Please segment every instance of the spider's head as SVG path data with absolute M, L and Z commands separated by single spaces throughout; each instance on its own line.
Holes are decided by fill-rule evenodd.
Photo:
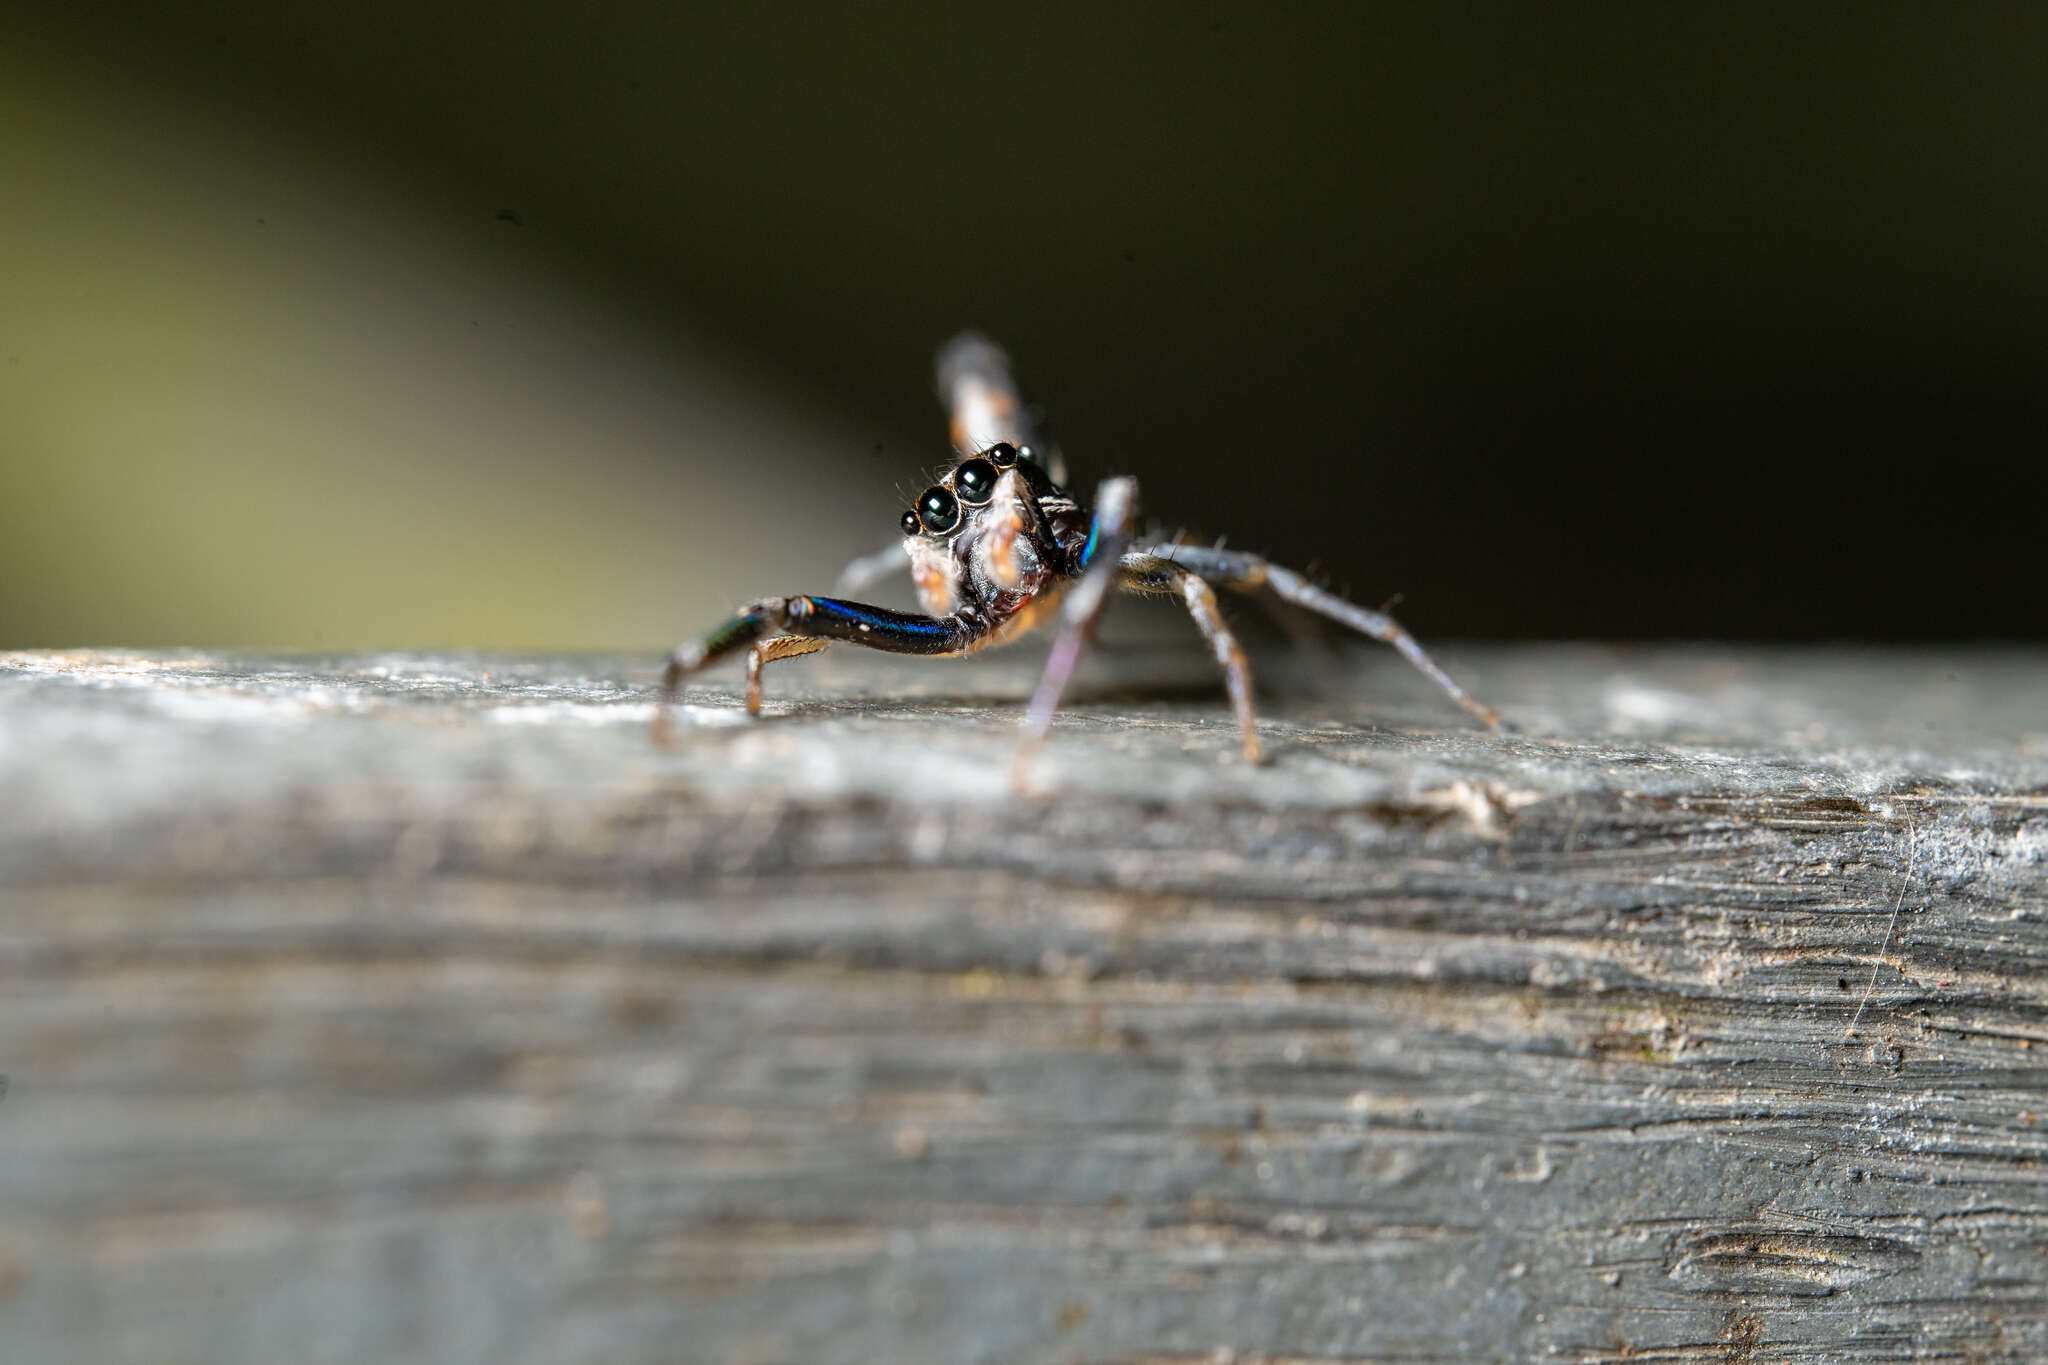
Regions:
M 1055 487 L 1027 448 L 1001 442 L 962 462 L 922 493 L 900 520 L 921 585 L 929 575 L 943 574 L 952 598 L 964 590 L 1032 591 L 1043 570 L 1027 537 L 1020 537 L 1027 498 L 1055 492 Z
M 982 520 L 997 503 L 1003 473 L 1014 468 L 1023 471 L 1027 487 L 1033 482 L 1028 473 L 1037 469 L 1028 447 L 1020 448 L 1007 442 L 1000 442 L 955 467 L 940 482 L 926 489 L 899 521 L 905 535 L 921 535 L 935 541 L 949 541 Z

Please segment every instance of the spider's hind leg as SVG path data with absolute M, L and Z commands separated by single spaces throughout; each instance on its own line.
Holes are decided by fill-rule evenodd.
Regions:
M 1247 592 L 1264 589 L 1282 600 L 1335 621 L 1369 637 L 1393 646 L 1469 713 L 1491 728 L 1499 727 L 1498 713 L 1474 699 L 1424 651 L 1408 631 L 1389 615 L 1360 606 L 1314 585 L 1301 574 L 1249 553 L 1193 546 L 1162 546 L 1151 552 L 1222 586 Z

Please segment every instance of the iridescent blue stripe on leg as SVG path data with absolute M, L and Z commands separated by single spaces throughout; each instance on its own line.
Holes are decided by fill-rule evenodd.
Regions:
M 956 621 L 825 598 L 799 597 L 789 602 L 789 629 L 798 634 L 851 641 L 892 652 L 919 654 L 948 653 L 960 646 L 963 637 Z

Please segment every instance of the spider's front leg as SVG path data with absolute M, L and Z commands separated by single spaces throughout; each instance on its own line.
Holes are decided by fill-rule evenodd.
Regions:
M 1091 533 L 1082 553 L 1082 571 L 1062 601 L 1059 632 L 1025 717 L 1024 734 L 1014 758 L 1010 776 L 1013 790 L 1029 790 L 1031 769 L 1082 650 L 1093 631 L 1106 598 L 1120 575 L 1122 558 L 1129 545 L 1136 512 L 1137 482 L 1131 477 L 1108 479 L 1098 490 Z
M 681 644 L 672 652 L 662 678 L 653 727 L 656 740 L 664 743 L 672 734 L 671 709 L 686 678 L 744 649 L 748 651 L 748 711 L 759 714 L 761 668 L 766 662 L 817 652 L 837 640 L 895 653 L 933 655 L 961 652 L 982 632 L 977 622 L 964 617 L 933 617 L 823 597 L 797 596 L 760 599 L 741 608 L 730 620 L 700 640 Z

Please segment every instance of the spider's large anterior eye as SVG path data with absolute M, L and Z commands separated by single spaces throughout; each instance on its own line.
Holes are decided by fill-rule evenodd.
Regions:
M 920 532 L 921 526 L 918 514 L 914 509 L 903 513 L 899 521 L 899 525 L 905 535 L 915 535 Z
M 1019 456 L 1019 448 L 1008 442 L 999 442 L 984 452 L 986 458 L 999 469 L 1009 469 L 1017 463 Z
M 960 521 L 959 503 L 952 492 L 940 486 L 932 486 L 921 495 L 916 506 L 916 513 L 925 530 L 935 535 L 944 535 L 955 529 Z
M 996 466 L 989 459 L 977 458 L 963 462 L 955 471 L 954 481 L 960 500 L 970 505 L 983 505 L 990 501 L 999 476 Z

